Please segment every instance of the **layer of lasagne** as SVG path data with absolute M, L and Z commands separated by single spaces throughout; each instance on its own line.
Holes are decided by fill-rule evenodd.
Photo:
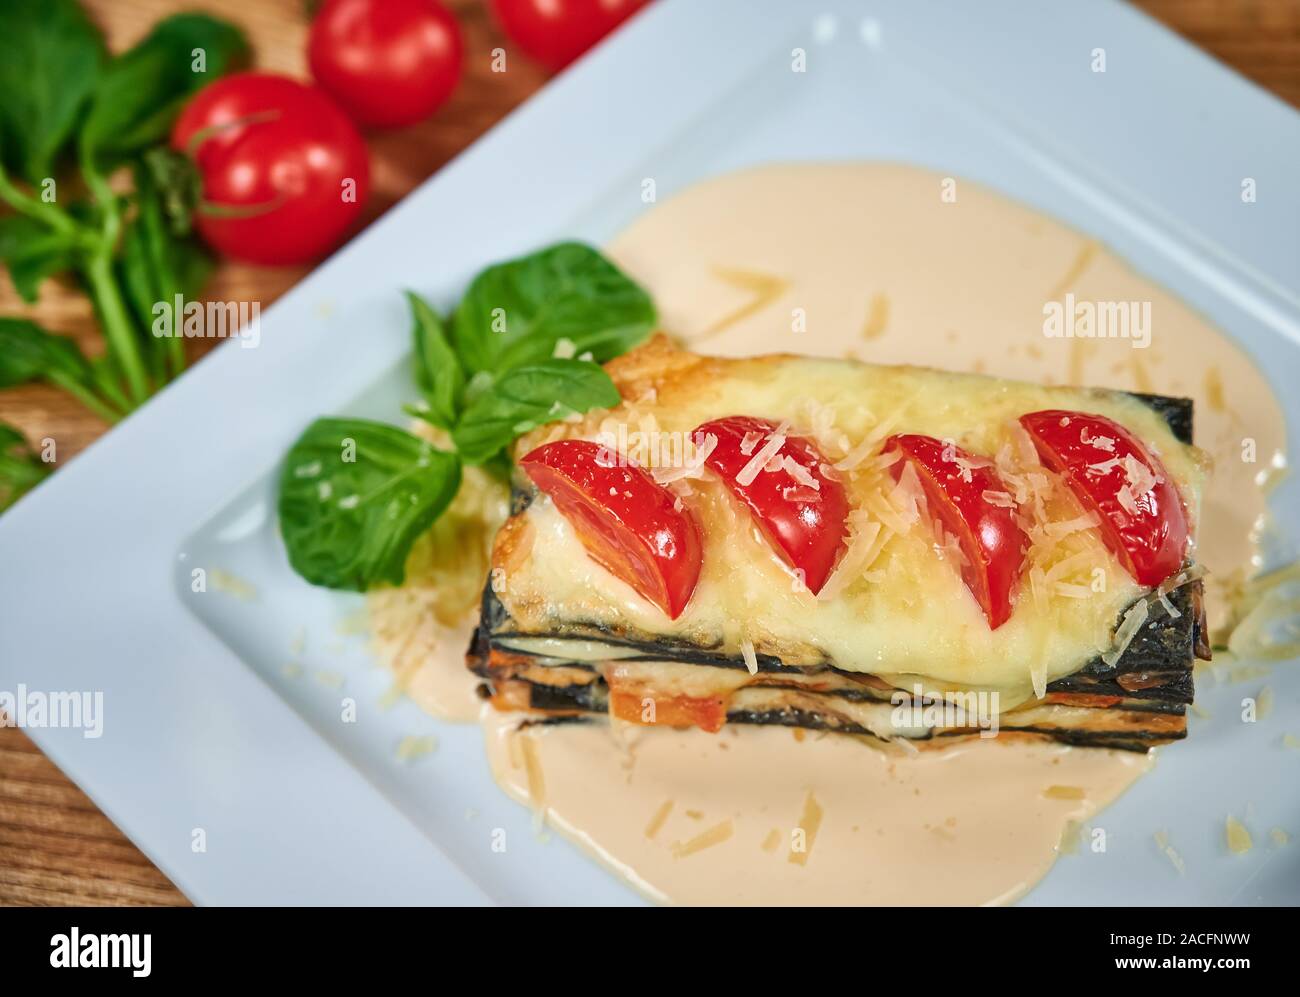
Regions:
M 594 439 L 650 470 L 698 520 L 704 548 L 700 579 L 689 605 L 675 621 L 591 558 L 553 502 L 520 476 L 514 513 L 496 538 L 483 619 L 469 659 L 499 706 L 578 714 L 611 710 L 627 718 L 648 698 L 658 723 L 761 722 L 939 742 L 970 730 L 900 730 L 891 709 L 897 689 L 948 698 L 968 692 L 997 693 L 1002 729 L 1116 747 L 1144 747 L 1183 735 L 1194 651 L 1205 644 L 1194 563 L 1155 592 L 1137 585 L 1105 546 L 1095 520 L 1039 461 L 1016 418 L 1029 410 L 1060 409 L 1096 413 L 1123 425 L 1159 458 L 1183 497 L 1194 529 L 1204 468 L 1191 440 L 1191 402 L 1115 392 L 1024 384 L 974 375 L 781 355 L 740 359 L 706 358 L 678 349 L 662 337 L 607 366 L 625 401 L 617 408 L 549 426 L 520 441 L 518 453 L 557 439 Z M 846 550 L 818 596 L 803 588 L 726 488 L 693 460 L 688 435 L 700 423 L 738 413 L 758 413 L 812 439 L 846 483 L 852 505 Z M 960 551 L 936 530 L 923 496 L 889 474 L 879 448 L 891 433 L 919 433 L 954 442 L 993 461 L 1021 513 L 1030 541 L 1021 589 L 1009 621 L 992 630 L 960 577 Z

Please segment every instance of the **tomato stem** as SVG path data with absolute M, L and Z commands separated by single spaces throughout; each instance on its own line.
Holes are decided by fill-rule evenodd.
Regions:
M 202 144 L 210 138 L 221 133 L 250 125 L 268 122 L 276 120 L 281 116 L 281 112 L 275 108 L 270 110 L 255 112 L 243 117 L 205 127 L 198 130 L 191 136 L 185 146 L 185 153 L 188 157 L 193 158 Z
M 198 212 L 213 218 L 242 219 L 259 217 L 277 209 L 285 204 L 288 199 L 286 194 L 281 193 L 271 200 L 245 205 L 237 205 L 201 200 L 196 207 Z

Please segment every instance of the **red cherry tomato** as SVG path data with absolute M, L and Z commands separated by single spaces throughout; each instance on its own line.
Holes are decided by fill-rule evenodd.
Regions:
M 743 472 L 774 440 L 778 425 L 770 421 L 746 416 L 732 416 L 703 424 L 694 431 L 695 440 L 712 433 L 719 440 L 705 462 L 747 507 L 771 544 L 791 567 L 803 573 L 803 584 L 815 595 L 824 585 L 844 544 L 845 528 L 849 507 L 843 483 L 811 441 L 798 436 L 786 436 L 779 449 L 773 452 L 770 463 L 782 457 L 793 461 L 803 472 L 758 469 L 756 475 Z
M 591 557 L 675 620 L 691 599 L 700 571 L 703 553 L 696 523 L 686 511 L 676 509 L 677 498 L 636 464 L 619 465 L 612 451 L 588 440 L 564 440 L 540 446 L 518 462 L 540 490 L 548 495 L 575 530 Z
M 311 262 L 334 248 L 358 217 L 369 190 L 369 167 L 365 145 L 352 123 L 321 90 L 285 77 L 261 73 L 243 73 L 225 77 L 200 91 L 178 118 L 171 135 L 171 147 L 191 155 L 202 178 L 203 202 L 196 213 L 195 223 L 204 240 L 224 254 L 258 264 L 278 265 Z
M 646 0 L 493 0 L 492 7 L 497 20 L 508 37 L 517 44 L 527 55 L 554 72 L 563 69 L 645 4 Z
M 1122 425 L 1099 415 L 1070 411 L 1048 410 L 1021 415 L 1019 422 L 1028 431 L 1044 464 L 1061 475 L 1084 507 L 1099 514 L 1102 539 L 1128 572 L 1142 585 L 1155 587 L 1181 568 L 1186 554 L 1189 532 L 1187 514 L 1179 493 L 1159 459 Z
M 990 629 L 997 629 L 1010 618 L 1029 540 L 1014 520 L 1014 507 L 991 503 L 984 495 L 988 492 L 1007 494 L 1006 487 L 988 461 L 976 458 L 950 443 L 925 435 L 896 435 L 887 440 L 881 452 L 901 451 L 903 459 L 891 465 L 891 472 L 897 481 L 908 464 L 915 469 L 931 510 L 957 538 L 966 561 L 962 568 L 962 578 L 985 614 Z
M 437 0 L 326 0 L 312 22 L 308 48 L 309 65 L 316 81 L 360 124 L 378 127 L 395 127 L 413 124 L 427 118 L 450 97 L 459 80 L 462 66 L 462 40 L 455 17 Z

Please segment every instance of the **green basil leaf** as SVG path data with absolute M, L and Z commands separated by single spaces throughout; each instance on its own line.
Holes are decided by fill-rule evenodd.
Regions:
M 106 54 L 100 33 L 75 0 L 3 0 L 0 4 L 0 44 L 4 44 L 0 62 L 0 161 L 35 185 L 53 174 L 54 160 L 72 134 L 84 105 L 94 87 Z
M 328 418 L 315 421 L 292 446 L 281 472 L 278 505 L 280 527 L 291 565 L 306 581 L 330 588 L 363 591 L 380 582 L 400 583 L 404 579 L 406 558 L 414 542 L 450 504 L 460 485 L 461 466 L 459 459 L 394 426 L 362 420 Z
M 424 393 L 429 408 L 418 411 L 420 417 L 444 429 L 451 429 L 459 412 L 465 384 L 465 376 L 455 352 L 449 344 L 444 326 L 436 311 L 426 302 L 414 293 L 406 292 L 411 307 L 417 383 Z
M 33 303 L 37 300 L 39 285 L 46 278 L 72 269 L 77 261 L 80 245 L 76 235 L 53 231 L 34 219 L 19 214 L 0 218 L 0 260 L 6 265 L 15 288 L 25 301 Z
M 498 371 L 551 358 L 560 339 L 572 341 L 576 355 L 590 351 L 597 362 L 609 360 L 642 341 L 654 326 L 657 317 L 650 296 L 595 249 L 579 243 L 561 243 L 519 259 L 489 267 L 474 279 L 456 311 L 453 326 L 456 349 L 468 371 Z
M 92 376 L 90 365 L 75 342 L 70 338 L 49 333 L 31 321 L 0 316 L 0 388 L 9 387 L 40 379 L 61 383 L 71 382 L 82 385 L 91 384 Z
M 46 477 L 49 472 L 48 466 L 32 452 L 21 432 L 5 423 L 0 423 L 0 513 L 12 505 L 24 494 Z
M 453 439 L 462 458 L 469 463 L 483 463 L 492 458 L 517 437 L 543 424 L 594 408 L 613 407 L 622 400 L 619 392 L 606 372 L 595 363 L 570 359 L 554 359 L 542 363 L 518 367 L 501 374 L 490 387 L 470 403 L 453 431 Z
M 180 109 L 192 94 L 245 60 L 250 50 L 241 31 L 229 23 L 201 14 L 178 14 L 160 21 L 142 42 L 111 61 L 105 68 L 95 89 L 80 138 L 83 150 L 101 165 L 110 165 L 165 140 Z

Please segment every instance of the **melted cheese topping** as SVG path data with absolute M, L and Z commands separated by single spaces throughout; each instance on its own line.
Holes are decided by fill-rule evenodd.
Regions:
M 704 420 L 745 413 L 790 424 L 790 432 L 814 437 L 830 462 L 841 462 L 851 502 L 850 533 L 870 535 L 867 556 L 840 557 L 848 578 L 835 576 L 819 598 L 804 589 L 729 491 L 706 469 L 670 484 L 699 523 L 704 549 L 702 574 L 690 604 L 675 622 L 587 556 L 572 527 L 542 495 L 499 538 L 493 564 L 506 572 L 498 594 L 523 632 L 546 633 L 574 623 L 592 623 L 644 637 L 669 636 L 739 655 L 746 644 L 793 665 L 830 661 L 840 669 L 875 674 L 905 688 L 918 681 L 935 691 L 995 689 L 1008 710 L 1054 679 L 1070 674 L 1112 645 L 1117 617 L 1145 591 L 1123 571 L 1071 495 L 1040 465 L 1014 419 L 1022 413 L 1050 407 L 1095 412 L 1121 422 L 1159 454 L 1195 516 L 1203 474 L 1196 451 L 1177 442 L 1161 417 L 1138 400 L 1119 394 L 1038 386 L 912 367 L 884 367 L 844 361 L 776 356 L 732 360 L 697 358 L 659 339 L 609 366 L 627 401 L 617 409 L 549 427 L 522 441 L 521 449 L 563 437 L 615 441 L 652 468 L 687 451 L 670 434 L 688 434 Z M 934 527 L 934 517 L 872 457 L 890 432 L 914 432 L 953 440 L 970 453 L 987 457 L 1031 484 L 1020 510 L 1034 542 L 1017 604 L 1010 620 L 993 632 L 960 576 L 960 551 Z

